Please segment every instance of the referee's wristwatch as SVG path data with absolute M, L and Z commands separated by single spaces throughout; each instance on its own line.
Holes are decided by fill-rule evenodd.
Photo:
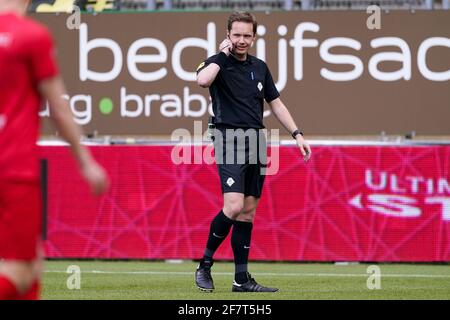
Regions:
M 299 135 L 303 136 L 303 132 L 301 132 L 301 131 L 297 129 L 291 134 L 294 139 L 296 139 L 297 135 L 301 134 Z

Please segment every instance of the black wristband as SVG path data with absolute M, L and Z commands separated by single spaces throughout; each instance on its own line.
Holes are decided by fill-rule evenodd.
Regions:
M 214 63 L 218 65 L 221 69 L 222 67 L 225 63 L 228 57 L 224 52 L 220 52 L 216 57 Z
M 303 132 L 302 132 L 297 129 L 292 133 L 292 137 L 295 139 L 297 138 L 295 137 L 299 134 L 303 136 Z

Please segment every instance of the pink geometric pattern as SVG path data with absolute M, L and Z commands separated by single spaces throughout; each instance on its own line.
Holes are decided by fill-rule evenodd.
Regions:
M 313 158 L 305 165 L 296 147 L 280 147 L 280 169 L 277 175 L 267 176 L 254 227 L 250 260 L 329 261 L 450 261 L 450 146 L 313 146 Z M 48 223 L 47 258 L 154 259 L 194 259 L 202 256 L 211 220 L 223 206 L 216 166 L 204 164 L 176 165 L 171 162 L 172 146 L 96 146 L 91 148 L 95 156 L 108 172 L 113 183 L 108 194 L 100 198 L 93 198 L 81 177 L 66 147 L 43 146 L 41 156 L 49 160 Z M 233 259 L 233 254 L 228 238 L 215 255 L 215 259 Z

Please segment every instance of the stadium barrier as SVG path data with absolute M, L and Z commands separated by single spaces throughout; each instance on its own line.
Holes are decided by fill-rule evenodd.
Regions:
M 250 260 L 305 261 L 343 261 L 450 262 L 450 145 L 410 145 L 381 143 L 370 145 L 353 145 L 313 145 L 313 156 L 308 164 L 304 164 L 296 147 L 285 145 L 272 148 L 271 156 L 279 155 L 279 173 L 267 176 L 261 202 L 257 211 Z M 48 209 L 46 250 L 47 258 L 136 259 L 199 259 L 202 255 L 211 218 L 221 209 L 222 202 L 220 186 L 215 165 L 201 161 L 196 164 L 175 164 L 172 160 L 174 146 L 161 144 L 139 145 L 91 146 L 93 153 L 112 178 L 112 188 L 103 198 L 93 198 L 80 176 L 67 148 L 60 146 L 42 144 L 40 148 L 42 156 L 48 162 Z M 233 254 L 228 240 L 216 253 L 216 259 L 232 260 Z M 208 147 L 200 144 L 188 149 L 203 154 Z

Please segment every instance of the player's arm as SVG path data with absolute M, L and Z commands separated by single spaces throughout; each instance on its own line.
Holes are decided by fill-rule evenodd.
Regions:
M 280 98 L 279 97 L 268 103 L 274 115 L 290 134 L 294 133 L 295 130 L 299 130 L 297 126 L 289 111 Z M 308 161 L 311 155 L 311 149 L 308 142 L 304 138 L 302 134 L 297 134 L 295 137 L 298 146 L 303 156 L 305 161 Z
M 79 165 L 82 174 L 95 194 L 100 194 L 107 190 L 109 183 L 106 173 L 100 165 L 96 162 L 87 148 L 80 143 L 81 133 L 80 127 L 74 122 L 73 117 L 68 101 L 62 98 L 66 91 L 62 80 L 59 76 L 40 81 L 39 88 L 40 92 L 43 98 L 48 100 L 51 117 L 57 128 L 60 134 L 70 145 L 73 153 Z
M 221 66 L 225 63 L 226 58 L 229 56 L 232 45 L 231 41 L 229 39 L 225 39 L 219 46 L 220 53 L 216 57 L 215 61 L 210 62 L 206 67 L 202 66 L 206 63 L 204 62 L 199 66 L 197 76 L 197 84 L 204 88 L 208 88 L 212 84 L 220 70 Z

